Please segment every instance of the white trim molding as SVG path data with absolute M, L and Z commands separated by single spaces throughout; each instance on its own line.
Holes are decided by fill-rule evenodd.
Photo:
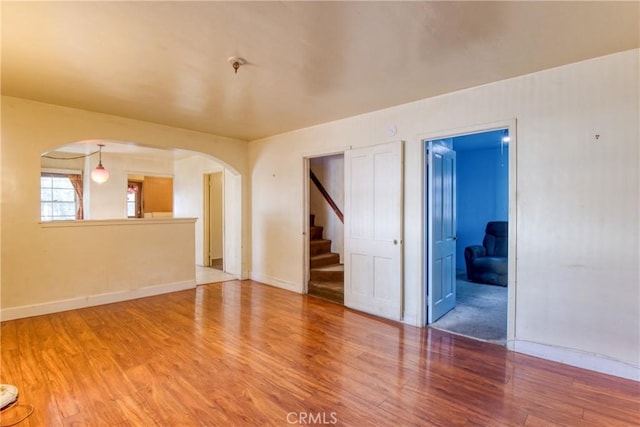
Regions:
M 252 271 L 251 276 L 251 280 L 275 287 L 301 294 L 304 293 L 300 285 L 295 283 L 286 281 L 269 276 L 256 273 Z
M 37 304 L 14 307 L 7 308 L 0 310 L 0 320 L 5 321 L 18 319 L 42 315 L 89 307 L 147 297 L 195 288 L 196 284 L 195 280 L 183 281 L 140 288 L 139 289 L 92 295 Z
M 640 381 L 640 365 L 625 362 L 602 355 L 569 348 L 560 347 L 516 339 L 507 343 L 507 348 L 516 352 L 538 357 L 549 360 L 581 368 L 636 381 Z
M 175 217 L 152 217 L 148 218 L 109 219 L 103 220 L 77 220 L 55 221 L 42 221 L 38 224 L 43 228 L 80 227 L 113 226 L 134 226 L 156 224 L 169 224 L 194 223 L 199 219 L 194 217 L 177 218 Z
M 425 166 L 425 145 L 428 140 L 451 138 L 478 133 L 490 132 L 495 130 L 508 129 L 509 137 L 509 154 L 508 216 L 509 229 L 508 258 L 507 314 L 507 340 L 515 339 L 516 329 L 517 259 L 517 231 L 518 227 L 517 210 L 518 179 L 517 160 L 518 119 L 515 117 L 506 119 L 456 128 L 445 129 L 416 134 L 414 138 L 420 141 L 421 147 L 421 210 L 420 214 L 422 219 L 420 232 L 422 236 L 422 259 L 426 260 L 428 242 L 426 237 L 427 227 L 427 221 L 425 207 L 427 194 L 426 179 L 427 168 Z M 428 325 L 427 282 L 427 264 L 424 260 L 421 265 L 421 283 L 419 296 L 418 317 L 421 326 Z
M 420 324 L 420 322 L 418 314 L 414 312 L 411 312 L 405 311 L 401 320 L 402 323 L 413 326 L 418 327 L 422 327 L 424 328 L 425 326 Z

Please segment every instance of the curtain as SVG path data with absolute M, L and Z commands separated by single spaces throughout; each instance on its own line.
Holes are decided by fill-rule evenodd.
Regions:
M 68 177 L 75 191 L 76 199 L 76 220 L 83 220 L 83 184 L 82 175 L 76 174 L 69 174 Z

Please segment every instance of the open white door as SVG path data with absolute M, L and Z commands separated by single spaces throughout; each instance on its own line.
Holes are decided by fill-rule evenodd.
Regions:
M 428 194 L 427 203 L 427 252 L 427 286 L 428 320 L 429 324 L 434 322 L 455 307 L 456 299 L 456 152 L 439 141 L 428 141 L 426 157 L 428 171 L 426 185 Z
M 402 308 L 402 215 L 403 191 L 402 168 L 403 162 L 402 141 L 345 151 L 345 189 L 344 238 L 345 279 L 344 302 L 346 306 L 375 315 L 400 321 Z

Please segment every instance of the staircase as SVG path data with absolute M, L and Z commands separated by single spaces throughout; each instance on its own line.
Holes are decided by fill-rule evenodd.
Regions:
M 308 294 L 342 304 L 344 303 L 344 267 L 340 262 L 339 254 L 331 252 L 331 241 L 323 238 L 323 227 L 315 225 L 315 215 L 310 215 L 310 280 L 308 286 Z

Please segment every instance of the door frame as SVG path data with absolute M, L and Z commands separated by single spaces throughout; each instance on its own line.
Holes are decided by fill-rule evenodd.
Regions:
M 507 129 L 509 133 L 509 155 L 508 188 L 509 204 L 508 211 L 509 231 L 508 254 L 507 319 L 507 348 L 512 349 L 515 336 L 517 278 L 516 274 L 517 270 L 516 248 L 517 236 L 517 205 L 516 201 L 517 189 L 517 120 L 513 119 L 427 133 L 418 135 L 421 145 L 421 167 L 422 171 L 421 188 L 421 217 L 423 234 L 422 243 L 422 251 L 421 274 L 422 278 L 420 310 L 419 317 L 420 325 L 427 325 L 427 291 L 428 287 L 427 262 L 426 256 L 428 248 L 427 235 L 428 227 L 425 209 L 425 204 L 428 199 L 428 190 L 426 186 L 427 170 L 425 166 L 427 141 L 431 140 L 451 138 L 471 134 L 487 132 L 503 129 Z
M 301 291 L 304 295 L 308 293 L 308 285 L 310 277 L 310 235 L 309 231 L 310 223 L 310 186 L 312 182 L 310 178 L 310 159 L 339 155 L 344 156 L 345 152 L 352 147 L 347 148 L 331 151 L 326 151 L 315 153 L 303 153 L 302 162 L 303 160 L 302 174 L 303 172 L 302 181 L 303 185 L 302 198 L 302 211 L 303 215 L 302 222 L 303 227 L 302 234 L 302 251 L 303 255 L 302 284 Z
M 215 172 L 207 172 L 203 173 L 203 246 L 203 267 L 211 267 L 212 264 L 210 255 L 211 247 L 210 231 L 211 225 L 210 202 L 210 179 L 212 174 L 220 173 L 222 182 L 221 189 L 222 189 L 221 200 L 223 208 L 222 211 L 222 244 L 223 262 L 222 271 L 226 273 L 225 264 L 225 257 L 224 257 L 226 245 L 225 225 L 225 213 L 224 209 L 225 199 L 224 187 L 225 171 L 223 168 L 221 171 Z

